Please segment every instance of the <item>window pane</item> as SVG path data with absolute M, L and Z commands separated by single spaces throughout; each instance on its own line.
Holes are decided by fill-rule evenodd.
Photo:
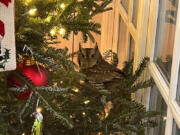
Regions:
M 128 13 L 128 8 L 129 10 L 128 6 L 129 8 L 129 0 L 121 0 L 121 4 L 122 4 L 126 12 Z
M 178 79 L 177 90 L 176 99 L 179 106 L 180 106 L 180 69 L 179 67 Z
M 172 135 L 180 135 L 180 130 L 174 120 L 173 124 L 173 128 L 172 133 L 173 131 Z
M 135 42 L 131 34 L 130 33 L 130 37 L 129 50 L 129 60 L 133 59 L 134 58 L 134 54 Z
M 132 21 L 135 27 L 137 26 L 137 20 L 138 12 L 138 8 L 139 0 L 134 0 L 133 3 L 133 12 Z
M 157 121 L 157 126 L 155 128 L 147 129 L 147 135 L 165 135 L 165 128 L 166 122 L 167 110 L 167 106 L 160 93 L 159 92 L 158 88 L 155 85 L 152 89 L 151 87 L 150 95 L 150 99 L 149 108 L 150 110 L 159 112 L 161 116 Z
M 128 36 L 127 38 L 128 34 L 127 27 L 123 20 L 122 20 L 120 16 L 119 17 L 119 27 L 118 42 L 117 48 L 118 60 L 118 68 L 122 69 L 120 68 L 122 68 L 124 64 L 124 60 L 125 62 L 128 58 L 128 50 L 127 52 L 128 48 Z
M 174 43 L 175 32 L 176 26 L 176 22 L 177 10 L 178 0 L 159 0 L 159 6 L 157 26 L 155 46 L 155 60 L 163 73 L 168 81 L 170 80 L 170 75 L 172 62 L 172 58 Z

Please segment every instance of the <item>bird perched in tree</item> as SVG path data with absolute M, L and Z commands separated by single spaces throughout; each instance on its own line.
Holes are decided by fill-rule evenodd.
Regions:
M 98 47 L 96 42 L 96 44 L 94 48 L 82 48 L 80 43 L 79 45 L 78 62 L 80 68 L 80 72 L 84 73 L 87 77 L 87 79 L 90 83 L 91 82 L 98 84 L 102 84 L 103 83 L 106 89 L 113 89 L 118 85 L 120 85 L 121 81 L 126 79 L 125 75 L 121 70 L 117 68 L 113 65 L 105 61 L 100 53 Z

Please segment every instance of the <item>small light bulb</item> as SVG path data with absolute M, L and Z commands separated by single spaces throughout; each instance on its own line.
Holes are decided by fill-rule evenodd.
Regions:
M 35 110 L 39 113 L 43 112 L 42 111 L 42 108 L 40 107 L 39 107 Z
M 87 114 L 84 112 L 81 114 L 85 116 Z
M 166 121 L 167 119 L 166 115 L 165 117 L 164 115 L 163 120 Z
M 73 90 L 78 93 L 79 91 L 79 89 L 77 88 Z
M 28 11 L 29 15 L 34 16 L 36 13 L 37 9 L 35 8 L 33 9 L 31 9 Z
M 80 80 L 80 84 L 84 84 L 86 82 L 84 80 Z
M 50 22 L 52 18 L 52 16 L 48 16 L 45 20 L 46 22 Z
M 60 35 L 62 35 L 62 37 L 65 33 L 65 29 L 63 28 L 62 27 L 59 31 Z
M 50 34 L 52 35 L 50 36 L 55 36 L 56 32 L 55 29 L 51 29 Z
M 22 135 L 25 135 L 25 133 L 22 133 Z
M 61 5 L 60 3 L 60 8 L 64 9 L 65 8 L 65 4 L 63 2 Z
M 79 89 L 77 88 L 72 88 L 72 92 L 73 91 L 77 93 L 79 92 Z
M 60 84 L 63 84 L 63 81 L 60 81 Z
M 26 0 L 25 3 L 27 5 L 33 1 L 31 0 Z
M 88 100 L 84 101 L 84 104 L 88 104 L 90 101 L 91 100 Z

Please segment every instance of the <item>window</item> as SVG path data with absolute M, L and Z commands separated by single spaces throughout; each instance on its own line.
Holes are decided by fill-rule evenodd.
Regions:
M 119 61 L 118 66 L 121 69 L 124 65 L 124 61 L 126 61 L 129 59 L 130 59 L 134 58 L 136 45 L 138 39 L 136 34 L 138 30 L 137 29 L 138 8 L 139 3 L 137 2 L 140 0 L 115 0 L 114 12 L 115 16 L 114 23 L 113 44 L 113 51 L 117 52 Z
M 150 95 L 149 110 L 159 112 L 162 117 L 159 117 L 159 119 L 157 119 L 157 126 L 155 128 L 151 128 L 147 129 L 148 131 L 147 130 L 147 135 L 164 135 L 165 133 L 166 120 L 167 114 L 167 106 L 163 98 L 159 92 L 158 88 L 156 87 L 158 86 L 153 86 L 155 87 L 151 88 Z
M 180 130 L 177 125 L 175 121 L 173 121 L 173 128 L 172 135 L 179 135 L 180 134 Z
M 128 50 L 127 51 L 128 47 L 127 45 L 128 43 L 128 33 L 126 25 L 122 19 L 120 15 L 119 18 L 119 29 L 118 36 L 119 34 L 117 48 L 118 62 L 119 60 L 118 65 L 119 66 L 117 67 L 122 68 L 124 60 L 127 60 Z
M 126 12 L 128 13 L 129 5 L 129 0 L 122 0 L 120 1 Z
M 133 10 L 132 21 L 135 27 L 137 27 L 137 23 L 138 11 L 139 4 L 139 0 L 134 0 L 133 3 Z
M 164 121 L 159 121 L 160 125 L 153 131 L 149 130 L 148 135 L 174 135 L 179 134 L 180 122 L 180 37 L 180 4 L 179 0 L 113 0 L 113 10 L 107 20 L 109 25 L 114 21 L 112 29 L 109 29 L 108 25 L 105 30 L 113 30 L 105 33 L 108 40 L 104 42 L 103 46 L 108 46 L 107 43 L 112 43 L 111 49 L 115 52 L 117 52 L 120 63 L 118 64 L 119 68 L 123 68 L 123 62 L 129 59 L 134 58 L 133 68 L 136 69 L 139 63 L 145 55 L 151 58 L 151 62 L 149 65 L 149 73 L 154 79 L 156 86 L 149 92 L 139 92 L 136 94 L 136 98 L 141 100 L 137 100 L 147 105 L 149 109 L 160 109 L 160 107 L 164 107 L 161 110 L 163 115 L 165 119 Z M 152 106 L 157 102 L 156 106 Z M 103 21 L 106 25 L 107 22 Z M 149 102 L 146 102 L 149 98 Z M 108 37 L 113 37 L 109 39 Z
M 160 69 L 163 73 L 168 81 L 170 81 L 171 70 L 172 62 L 173 49 L 174 45 L 174 41 L 176 26 L 176 21 L 177 11 L 178 5 L 173 4 L 175 3 L 178 4 L 178 1 L 176 0 L 171 1 L 167 0 L 160 0 L 159 2 L 159 6 L 157 22 L 156 36 L 155 43 L 155 56 L 154 58 L 158 65 Z
M 165 130 L 164 135 L 175 135 L 179 134 L 180 120 L 180 108 L 179 104 L 180 98 L 180 70 L 179 66 L 180 62 L 180 37 L 179 39 L 180 33 L 180 4 L 179 0 L 151 0 L 148 31 L 146 50 L 146 55 L 150 57 L 152 61 L 149 66 L 150 75 L 154 78 L 157 87 L 159 92 L 163 99 L 167 107 L 167 112 Z M 149 135 L 154 135 L 153 133 Z M 149 102 L 151 103 L 151 99 Z

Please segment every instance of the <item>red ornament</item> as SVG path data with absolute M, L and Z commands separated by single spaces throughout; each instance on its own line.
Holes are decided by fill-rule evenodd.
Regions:
M 4 24 L 0 19 L 0 40 L 2 40 L 2 39 L 5 35 L 5 31 Z
M 0 0 L 0 2 L 4 4 L 4 5 L 8 7 L 9 3 L 13 2 L 10 0 Z
M 33 63 L 27 64 L 25 61 L 25 64 L 19 63 L 18 65 L 18 69 L 22 71 L 22 73 L 26 76 L 32 81 L 35 86 L 46 86 L 48 82 L 48 74 L 44 67 L 41 66 L 34 63 L 32 64 Z M 13 74 L 11 74 L 10 76 L 9 74 L 8 81 L 8 87 L 21 87 L 25 84 L 21 84 L 23 83 Z M 22 100 L 26 100 L 30 96 L 31 90 L 29 89 L 25 92 L 24 92 L 16 94 L 15 95 L 18 99 Z

